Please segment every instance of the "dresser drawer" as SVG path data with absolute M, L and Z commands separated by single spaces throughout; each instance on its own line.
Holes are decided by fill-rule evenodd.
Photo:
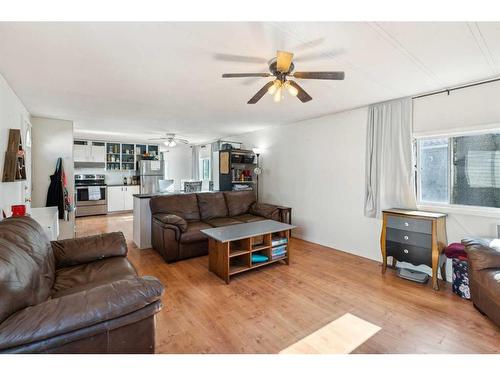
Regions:
M 424 219 L 415 219 L 406 217 L 387 215 L 387 227 L 392 228 L 414 232 L 430 234 L 432 233 L 432 221 Z
M 388 241 L 397 242 L 404 244 L 412 245 L 420 247 L 431 248 L 432 246 L 432 235 L 430 234 L 415 232 L 405 230 L 401 230 L 392 228 L 387 228 L 386 238 Z
M 390 241 L 386 241 L 386 246 L 387 256 L 392 256 L 399 261 L 404 262 L 410 263 L 414 265 L 423 265 L 432 266 L 432 254 L 431 249 L 412 245 L 407 245 L 396 242 Z

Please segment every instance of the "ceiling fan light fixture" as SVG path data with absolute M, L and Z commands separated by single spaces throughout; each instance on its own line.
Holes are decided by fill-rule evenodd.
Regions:
M 295 98 L 298 94 L 298 90 L 297 88 L 292 86 L 289 81 L 286 81 L 285 84 L 284 84 L 290 95 L 294 96 Z
M 282 86 L 280 85 L 275 92 L 273 96 L 274 103 L 275 102 L 280 102 L 282 98 Z
M 273 85 L 269 87 L 268 92 L 270 95 L 274 95 L 277 90 L 281 87 L 281 81 L 279 80 L 274 80 Z
M 176 140 L 171 139 L 169 141 L 168 139 L 165 143 L 164 141 L 165 146 L 170 147 L 174 147 L 178 144 L 174 141 Z

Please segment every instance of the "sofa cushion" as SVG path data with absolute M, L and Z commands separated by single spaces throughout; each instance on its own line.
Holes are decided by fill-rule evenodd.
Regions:
M 258 221 L 267 220 L 267 219 L 261 216 L 254 215 L 250 214 L 244 214 L 242 215 L 238 215 L 231 218 L 245 223 Z
M 205 220 L 215 218 L 223 217 L 227 217 L 228 213 L 225 200 L 223 193 L 197 193 L 198 203 L 198 208 L 199 206 L 201 220 Z
M 177 226 L 182 232 L 186 232 L 188 224 L 187 223 L 184 219 L 179 216 L 171 214 L 167 214 L 161 213 L 162 214 L 157 214 L 153 215 L 154 219 L 155 219 L 162 223 L 162 224 L 173 225 Z
M 206 220 L 204 221 L 214 227 L 219 227 L 233 225 L 238 224 L 242 224 L 243 222 L 230 217 L 227 217 L 223 218 L 217 218 Z
M 7 349 L 38 342 L 42 346 L 39 351 L 44 352 L 50 349 L 52 340 L 67 334 L 87 331 L 88 339 L 91 333 L 95 335 L 102 332 L 96 332 L 93 328 L 104 322 L 108 322 L 107 327 L 100 327 L 104 332 L 108 331 L 107 339 L 111 338 L 109 332 L 112 328 L 114 319 L 129 317 L 134 313 L 142 310 L 152 305 L 157 307 L 152 312 L 157 311 L 164 288 L 160 281 L 153 277 L 146 276 L 117 281 L 77 293 L 61 297 L 47 300 L 34 306 L 30 306 L 14 314 L 0 324 L 0 351 Z M 135 322 L 131 318 L 121 322 L 122 326 Z M 138 340 L 143 332 L 136 332 Z M 122 340 L 130 340 L 134 338 L 121 337 Z M 68 339 L 63 345 L 68 343 Z
M 52 247 L 54 254 L 57 268 L 67 267 L 95 261 L 101 259 L 118 256 L 125 257 L 128 251 L 125 238 L 122 232 L 113 232 L 78 238 L 74 238 L 51 242 Z
M 202 241 L 207 240 L 207 237 L 199 230 L 212 228 L 212 226 L 203 222 L 189 222 L 188 226 L 186 231 L 182 233 L 180 240 L 181 243 L 189 243 Z
M 56 271 L 56 276 L 54 285 L 52 289 L 52 298 L 58 298 L 66 295 L 75 293 L 102 285 L 108 284 L 115 281 L 130 278 L 135 278 L 137 274 L 136 270 L 126 257 L 110 257 L 102 260 L 70 267 L 61 268 Z
M 248 213 L 252 204 L 256 202 L 256 198 L 253 191 L 231 191 L 229 192 L 224 192 L 224 194 L 228 210 L 228 215 L 231 217 Z
M 0 221 L 0 322 L 15 312 L 28 306 L 35 305 L 47 300 L 50 296 L 55 274 L 55 261 L 51 245 L 42 228 L 36 221 L 28 217 L 13 217 Z
M 155 197 L 150 199 L 150 206 L 152 215 L 160 213 L 173 214 L 179 216 L 187 221 L 199 221 L 200 219 L 198 204 L 196 194 L 178 194 Z

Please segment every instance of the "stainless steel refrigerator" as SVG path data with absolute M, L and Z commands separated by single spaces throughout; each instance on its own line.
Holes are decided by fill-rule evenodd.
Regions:
M 140 188 L 141 194 L 148 194 L 160 192 L 159 181 L 164 179 L 164 160 L 141 160 L 139 164 Z

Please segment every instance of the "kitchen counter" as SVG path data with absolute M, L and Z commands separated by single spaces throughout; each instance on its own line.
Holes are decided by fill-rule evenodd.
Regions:
M 193 192 L 188 192 L 177 190 L 179 191 L 166 192 L 162 192 L 143 194 L 134 194 L 133 196 L 136 198 L 143 199 L 155 197 L 160 196 L 168 195 L 185 194 L 190 194 Z M 219 191 L 214 191 L 202 190 L 198 192 L 200 193 L 218 192 Z
M 125 184 L 121 183 L 123 184 L 108 184 L 105 186 L 110 187 L 114 187 L 119 186 L 117 187 L 124 186 L 141 186 L 138 184 Z

